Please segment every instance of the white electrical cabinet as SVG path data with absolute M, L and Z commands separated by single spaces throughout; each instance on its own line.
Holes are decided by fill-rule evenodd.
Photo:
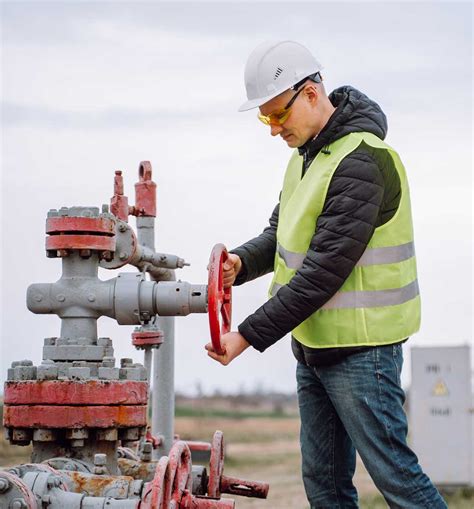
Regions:
M 470 346 L 461 346 L 457 347 L 412 347 L 411 352 L 412 381 L 409 396 L 410 436 L 413 449 L 418 456 L 423 469 L 435 484 L 456 486 L 465 485 L 474 486 L 474 424 L 471 361 Z

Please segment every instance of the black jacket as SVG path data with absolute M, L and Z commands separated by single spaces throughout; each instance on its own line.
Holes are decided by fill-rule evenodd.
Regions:
M 317 221 L 316 229 L 303 265 L 287 285 L 281 288 L 274 296 L 239 325 L 238 330 L 255 349 L 263 351 L 292 330 L 327 302 L 340 288 L 365 250 L 375 228 L 387 222 L 396 212 L 400 199 L 400 182 L 397 172 L 393 170 L 383 173 L 372 154 L 372 149 L 366 145 L 362 145 L 342 160 L 332 178 L 322 212 Z M 298 149 L 303 158 L 302 177 L 318 152 L 334 141 L 351 132 L 370 132 L 384 140 L 387 129 L 386 116 L 378 105 L 356 89 L 346 86 L 335 90 L 328 96 L 336 109 L 319 135 Z M 232 251 L 241 257 L 242 268 L 234 285 L 239 285 L 273 271 L 279 208 L 279 203 L 275 208 L 269 221 L 269 225 L 260 235 Z M 314 365 L 331 363 L 361 348 L 337 348 L 313 349 L 302 345 L 293 338 L 293 350 L 297 359 Z

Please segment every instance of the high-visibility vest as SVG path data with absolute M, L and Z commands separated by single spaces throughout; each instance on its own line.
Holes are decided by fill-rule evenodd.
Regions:
M 420 328 L 420 303 L 409 192 L 405 169 L 397 153 L 381 139 L 370 133 L 350 133 L 320 151 L 302 179 L 302 158 L 296 149 L 290 160 L 285 176 L 280 203 L 279 219 L 277 231 L 277 247 L 274 266 L 274 275 L 269 292 L 270 297 L 274 296 L 281 287 L 289 282 L 302 265 L 316 228 L 316 222 L 323 209 L 329 185 L 333 175 L 342 160 L 360 146 L 364 146 L 373 154 L 382 170 L 386 169 L 388 165 L 398 173 L 401 186 L 401 197 L 398 209 L 390 220 L 376 229 L 364 253 L 338 292 L 320 308 L 292 331 L 293 336 L 304 345 L 315 348 L 390 344 L 405 339 Z

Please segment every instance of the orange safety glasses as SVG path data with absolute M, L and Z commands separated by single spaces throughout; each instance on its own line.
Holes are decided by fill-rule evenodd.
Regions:
M 271 113 L 268 115 L 263 115 L 260 113 L 257 115 L 260 121 L 266 125 L 274 125 L 279 126 L 285 123 L 289 117 L 291 113 L 291 108 L 297 97 L 300 93 L 306 87 L 302 87 L 299 91 L 297 91 L 288 103 L 284 108 L 278 111 Z

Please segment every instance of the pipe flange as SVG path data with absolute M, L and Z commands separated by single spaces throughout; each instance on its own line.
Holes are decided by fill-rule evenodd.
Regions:
M 100 267 L 107 269 L 115 269 L 120 268 L 131 262 L 136 253 L 138 242 L 134 231 L 125 221 L 117 220 L 115 227 L 115 235 L 116 245 L 114 253 L 110 256 L 103 256 L 99 263 Z
M 17 476 L 12 473 L 5 471 L 0 471 L 0 492 L 2 499 L 2 504 L 4 503 L 6 507 L 12 507 L 20 509 L 38 509 L 37 500 L 35 496 L 27 484 Z

